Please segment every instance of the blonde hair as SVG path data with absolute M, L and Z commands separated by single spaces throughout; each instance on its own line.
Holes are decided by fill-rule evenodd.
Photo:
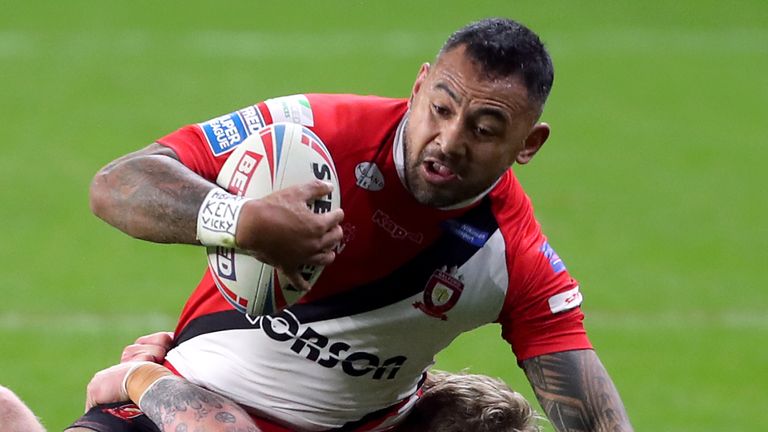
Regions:
M 483 375 L 463 373 L 457 374 L 436 371 L 429 373 L 423 388 L 424 394 L 401 426 L 395 430 L 399 432 L 419 431 L 442 432 L 462 432 L 466 431 L 485 432 L 537 432 L 541 430 L 537 423 L 540 418 L 526 399 L 520 394 L 510 389 L 503 381 Z

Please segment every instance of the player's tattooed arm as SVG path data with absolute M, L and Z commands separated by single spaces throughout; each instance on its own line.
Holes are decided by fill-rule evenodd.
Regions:
M 180 163 L 174 151 L 167 147 L 154 143 L 143 149 L 117 159 L 100 170 L 93 179 L 90 189 L 90 202 L 92 211 L 99 217 L 124 232 L 134 237 L 161 243 L 176 243 L 199 244 L 196 239 L 196 224 L 198 210 L 208 191 L 215 186 Z
M 245 411 L 235 403 L 221 396 L 204 389 L 182 379 L 162 379 L 153 384 L 142 397 L 140 403 L 140 408 L 158 427 L 161 431 L 178 432 L 206 431 L 227 432 L 256 432 L 260 431 Z
M 575 350 L 536 357 L 523 361 L 522 366 L 532 386 L 541 405 L 554 427 L 561 432 L 602 431 L 629 431 L 633 430 L 618 392 L 610 377 L 594 351 L 590 350 Z

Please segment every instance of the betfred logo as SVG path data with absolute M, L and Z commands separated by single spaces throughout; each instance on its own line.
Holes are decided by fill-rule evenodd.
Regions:
M 238 113 L 242 119 L 247 130 L 249 135 L 259 130 L 264 127 L 265 123 L 262 116 L 258 109 L 258 106 L 255 105 L 239 110 Z
M 562 293 L 554 295 L 547 300 L 551 311 L 554 314 L 572 309 L 582 304 L 583 297 L 579 290 L 579 285 Z
M 243 196 L 249 184 L 256 169 L 263 158 L 263 156 L 257 153 L 250 151 L 245 151 L 237 163 L 237 167 L 227 188 L 228 191 L 239 196 Z

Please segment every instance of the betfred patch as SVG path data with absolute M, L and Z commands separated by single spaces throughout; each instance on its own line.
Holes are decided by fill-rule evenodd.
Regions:
M 314 127 L 314 122 L 313 113 L 309 101 L 305 95 L 299 94 L 266 100 L 265 103 L 270 113 L 273 123 L 284 122 L 296 123 L 309 127 Z
M 554 314 L 572 309 L 582 304 L 583 298 L 578 286 L 562 293 L 554 295 L 547 300 L 551 311 Z
M 257 106 L 254 105 L 223 116 L 221 116 L 200 124 L 199 125 L 214 156 L 219 156 L 232 150 L 250 135 L 264 127 L 265 123 Z

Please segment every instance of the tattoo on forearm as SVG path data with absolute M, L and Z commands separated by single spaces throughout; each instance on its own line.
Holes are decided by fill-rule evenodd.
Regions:
M 103 169 L 94 180 L 95 189 L 105 202 L 99 215 L 113 225 L 125 232 L 136 237 L 163 243 L 196 243 L 196 217 L 199 205 L 206 193 L 213 185 L 180 164 L 175 158 L 175 153 L 155 143 L 145 149 L 117 160 Z
M 162 379 L 149 388 L 142 398 L 140 408 L 162 431 L 185 432 L 191 432 L 209 430 L 211 424 L 217 424 L 215 430 L 223 432 L 258 432 L 259 430 L 251 421 L 247 414 L 237 405 L 223 397 L 180 379 Z
M 597 357 L 591 350 L 565 352 L 533 358 L 523 362 L 523 368 L 531 383 L 538 399 L 550 420 L 558 431 L 578 432 L 583 431 L 632 431 L 622 402 L 612 381 Z

